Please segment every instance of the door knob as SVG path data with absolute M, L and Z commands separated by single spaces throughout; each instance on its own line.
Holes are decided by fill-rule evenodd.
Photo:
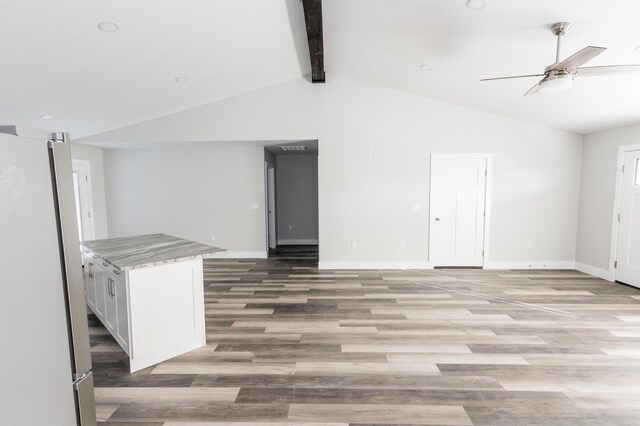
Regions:
M 440 221 L 440 218 L 435 218 L 435 221 Z

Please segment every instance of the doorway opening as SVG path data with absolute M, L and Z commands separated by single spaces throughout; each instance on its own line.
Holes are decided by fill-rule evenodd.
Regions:
M 484 260 L 488 253 L 488 228 L 490 185 L 491 154 L 432 154 L 431 159 L 429 249 L 429 261 L 435 267 L 463 267 L 476 268 L 484 266 Z
M 78 160 L 72 160 L 73 181 L 76 209 L 76 215 L 78 223 L 78 234 L 81 241 L 95 240 L 95 233 L 91 184 L 90 161 Z
M 268 257 L 282 259 L 318 260 L 319 251 L 318 214 L 318 140 L 290 142 L 265 146 L 265 179 L 266 211 L 266 237 Z

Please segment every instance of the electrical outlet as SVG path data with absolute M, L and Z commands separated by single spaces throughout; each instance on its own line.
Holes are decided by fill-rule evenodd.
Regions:
M 250 207 L 251 207 L 252 210 L 258 210 L 259 208 L 259 203 L 252 203 Z
M 288 228 L 289 230 L 293 230 L 293 225 L 289 225 Z
M 423 206 L 421 205 L 423 204 L 413 204 L 412 207 L 412 211 L 417 212 L 422 211 Z
M 527 241 L 526 243 L 526 247 L 527 249 L 531 249 L 532 247 L 532 243 L 531 241 Z
M 216 237 L 215 234 L 211 234 L 211 241 L 216 241 Z
M 406 247 L 406 246 L 405 242 L 400 242 L 399 247 L 400 245 L 400 249 L 405 249 Z
M 351 248 L 353 249 L 357 249 L 357 242 L 351 242 Z

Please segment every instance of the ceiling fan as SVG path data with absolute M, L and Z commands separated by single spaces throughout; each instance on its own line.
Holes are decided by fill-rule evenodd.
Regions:
M 554 63 L 546 67 L 544 73 L 483 79 L 480 81 L 487 81 L 520 78 L 535 77 L 544 77 L 523 96 L 539 95 L 551 92 L 570 88 L 573 83 L 573 79 L 577 77 L 599 76 L 634 73 L 640 72 L 640 65 L 616 65 L 585 67 L 580 67 L 606 50 L 606 48 L 600 47 L 588 46 L 560 62 L 560 55 L 561 39 L 571 27 L 571 24 L 567 22 L 559 22 L 551 25 L 551 30 L 557 38 L 557 42 L 556 59 Z

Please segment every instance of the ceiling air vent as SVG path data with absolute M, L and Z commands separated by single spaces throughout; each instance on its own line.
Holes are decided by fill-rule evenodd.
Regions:
M 305 151 L 307 147 L 303 146 L 296 146 L 290 145 L 288 146 L 279 146 L 279 148 L 283 151 L 288 151 L 286 152 L 295 151 Z

